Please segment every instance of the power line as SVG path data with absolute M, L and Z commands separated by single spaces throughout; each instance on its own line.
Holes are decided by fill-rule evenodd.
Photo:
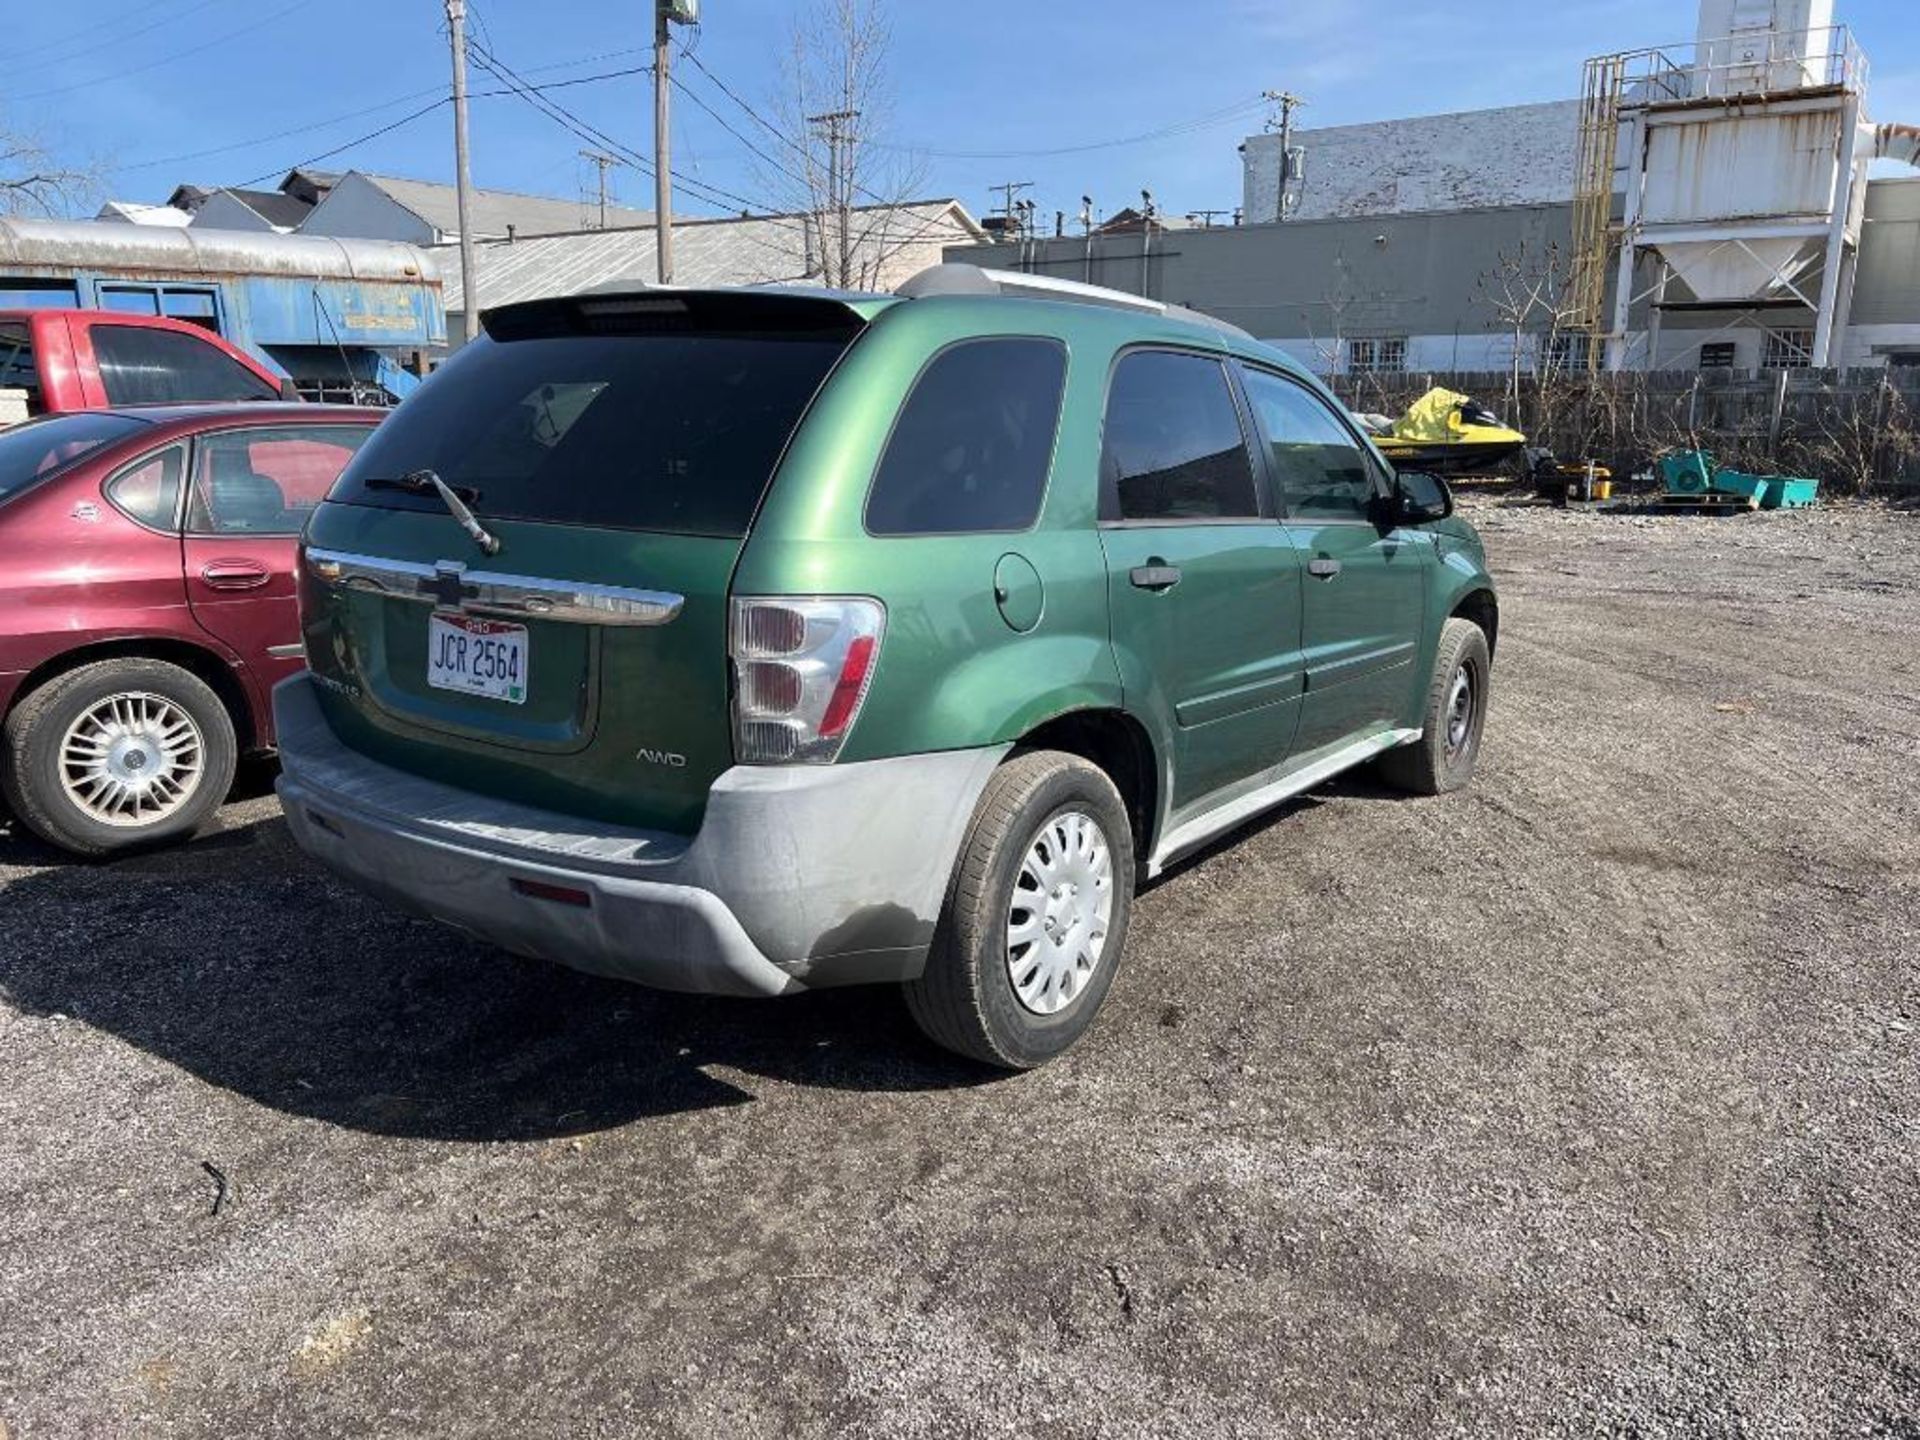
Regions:
M 121 47 L 128 41 L 167 25 L 177 24 L 179 20 L 222 1 L 220 0 L 200 0 L 182 9 L 163 14 L 148 24 L 129 30 L 116 31 L 110 40 L 100 40 L 101 26 L 96 24 L 81 32 L 12 51 L 6 57 L 8 65 L 17 67 L 21 60 L 32 58 L 35 65 L 63 64 L 101 50 Z M 77 41 L 94 41 L 66 55 L 46 56 L 43 52 L 61 49 Z M 164 0 L 150 0 L 129 14 L 163 7 Z
M 249 24 L 197 45 L 121 71 L 68 85 L 9 96 L 12 101 L 30 100 L 65 94 L 128 78 L 195 55 L 265 27 L 305 7 L 307 0 L 294 0 L 291 4 Z
M 778 172 L 806 188 L 811 183 L 804 177 L 769 155 L 738 130 L 708 104 L 700 95 L 675 76 L 670 78 L 674 86 L 754 155 Z M 683 58 L 693 58 L 683 50 Z
M 995 159 L 1036 158 L 1083 153 L 1138 144 L 1202 130 L 1263 106 L 1264 98 L 1254 98 L 1203 116 L 1137 135 L 1077 145 L 1039 149 L 996 151 L 950 151 L 905 144 L 887 144 L 876 141 L 867 142 L 879 148 L 907 151 L 935 158 L 956 159 Z
M 290 166 L 276 166 L 273 170 L 226 188 L 244 189 L 285 174 L 294 169 L 304 169 L 368 141 L 380 137 L 415 121 L 451 103 L 450 97 L 442 97 L 389 124 L 343 144 L 300 161 Z
M 445 86 L 433 86 L 395 97 L 385 102 L 270 134 L 210 149 L 115 166 L 112 172 L 119 173 L 155 168 L 252 148 L 275 140 L 324 128 L 349 120 L 371 115 L 426 96 L 443 94 Z M 638 66 L 543 83 L 530 87 L 542 91 L 565 88 L 646 73 L 651 67 Z M 558 69 L 635 52 L 630 50 L 612 52 L 583 59 L 538 67 L 528 73 Z M 511 89 L 475 90 L 469 98 L 495 98 L 517 94 Z
M 478 63 L 509 85 L 544 114 L 579 137 L 606 148 L 626 160 L 644 175 L 651 177 L 655 174 L 654 166 L 637 151 L 586 121 L 557 102 L 547 99 L 502 61 L 483 48 L 476 48 L 475 55 Z M 695 198 L 716 206 L 766 210 L 772 208 L 714 184 L 670 171 L 671 178 Z

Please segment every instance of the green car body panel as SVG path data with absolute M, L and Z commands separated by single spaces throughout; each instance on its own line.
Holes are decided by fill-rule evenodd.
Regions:
M 1137 824 L 1149 873 L 1288 781 L 1417 734 L 1443 622 L 1467 612 L 1492 633 L 1496 602 L 1477 536 L 1459 517 L 1406 526 L 1289 520 L 1250 428 L 1248 449 L 1262 496 L 1260 517 L 1204 524 L 1100 522 L 1103 424 L 1115 364 L 1135 349 L 1169 349 L 1278 373 L 1340 410 L 1326 389 L 1284 354 L 1218 326 L 1115 306 L 1008 296 L 848 297 L 853 335 L 794 427 L 743 536 L 673 534 L 485 517 L 500 553 L 484 558 L 445 510 L 327 503 L 310 520 L 306 549 L 431 565 L 453 559 L 479 569 L 673 593 L 685 603 L 669 623 L 621 627 L 528 621 L 527 699 L 511 707 L 427 687 L 426 615 L 418 597 L 303 583 L 303 624 L 318 720 L 351 755 L 458 792 L 619 832 L 677 837 L 661 853 L 696 844 L 719 794 L 793 792 L 800 783 L 737 762 L 730 610 L 740 597 L 867 597 L 884 608 L 884 628 L 853 726 L 828 769 L 863 776 L 904 758 L 949 755 L 974 792 L 999 756 L 1044 728 L 1080 718 L 1136 736 L 1151 772 Z M 915 383 L 950 346 L 994 337 L 1044 338 L 1064 352 L 1065 376 L 1049 474 L 1037 519 L 1020 530 L 957 534 L 874 535 L 866 511 L 877 467 Z M 849 968 L 844 978 L 903 978 L 915 972 L 932 922 L 919 901 L 895 935 L 867 914 L 835 942 L 814 933 L 774 946 L 765 923 L 728 897 L 755 943 L 785 975 L 831 984 L 814 966 L 834 951 L 888 956 L 893 970 Z M 326 798 L 325 786 L 291 754 L 283 795 Z M 1136 568 L 1177 567 L 1175 588 L 1141 588 Z M 957 846 L 973 796 L 940 821 Z M 301 841 L 321 854 L 328 837 L 302 829 Z M 1320 578 L 1312 564 L 1337 562 L 1337 577 Z

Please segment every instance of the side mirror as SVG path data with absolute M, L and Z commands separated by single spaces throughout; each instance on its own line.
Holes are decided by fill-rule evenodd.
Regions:
M 1414 471 L 1403 471 L 1396 474 L 1393 511 L 1395 524 L 1414 525 L 1445 519 L 1454 512 L 1453 496 L 1446 482 L 1435 474 Z

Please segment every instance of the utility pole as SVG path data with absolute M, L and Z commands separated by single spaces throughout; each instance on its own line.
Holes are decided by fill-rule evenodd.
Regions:
M 1151 238 L 1158 212 L 1151 190 L 1143 189 L 1141 193 L 1143 203 L 1142 218 L 1141 281 L 1140 294 L 1147 298 L 1150 293 Z
M 1092 284 L 1094 209 L 1094 203 L 1091 195 L 1083 195 L 1079 219 L 1083 228 L 1084 240 L 1084 283 Z
M 1286 217 L 1288 189 L 1292 179 L 1292 120 L 1295 109 L 1308 102 L 1288 91 L 1263 91 L 1263 97 L 1279 107 L 1278 126 L 1281 153 L 1278 198 L 1276 206 L 1276 222 L 1283 222 Z M 1276 122 L 1270 117 L 1268 123 L 1268 130 L 1276 128 Z
M 850 151 L 852 135 L 847 126 L 861 115 L 859 110 L 851 109 L 806 117 L 808 125 L 826 126 L 829 149 L 829 200 L 836 217 L 837 230 L 838 275 L 828 277 L 829 283 L 842 288 L 850 288 L 852 267 L 850 210 L 851 206 L 851 153 L 843 155 L 843 146 Z M 824 258 L 826 248 L 823 236 L 822 253 Z
M 609 194 L 608 177 L 609 170 L 623 163 L 617 157 L 598 151 L 583 149 L 578 152 L 579 156 L 597 166 L 599 229 L 607 229 L 607 214 Z
M 673 278 L 669 111 L 670 0 L 655 0 L 654 95 L 657 279 L 661 285 L 670 284 Z
M 1015 197 L 1020 191 L 1032 188 L 1034 182 L 1005 182 L 998 185 L 987 187 L 992 191 L 1001 193 L 1004 197 L 1003 204 L 994 213 L 1006 216 L 1008 230 L 1014 230 L 1019 224 L 1019 210 L 1015 202 Z
M 463 312 L 467 339 L 477 335 L 480 311 L 471 220 L 466 55 L 466 0 L 445 0 L 451 46 L 453 99 L 455 128 L 457 213 L 460 234 L 459 238 Z

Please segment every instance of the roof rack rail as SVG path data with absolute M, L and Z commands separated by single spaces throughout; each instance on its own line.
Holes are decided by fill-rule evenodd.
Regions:
M 922 270 L 898 286 L 895 294 L 910 299 L 959 295 L 994 296 L 1037 299 L 1102 306 L 1148 313 L 1196 324 L 1237 336 L 1252 338 L 1246 330 L 1199 311 L 1123 291 L 1047 276 L 993 269 L 966 263 L 941 263 Z

